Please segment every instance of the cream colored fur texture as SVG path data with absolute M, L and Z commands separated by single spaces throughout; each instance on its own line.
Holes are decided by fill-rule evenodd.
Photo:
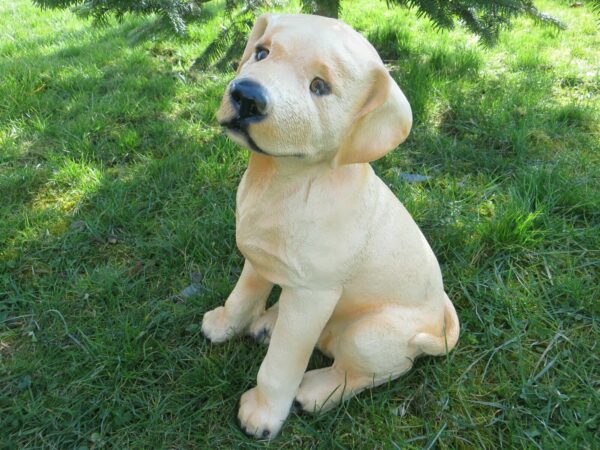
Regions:
M 236 211 L 236 241 L 246 260 L 240 278 L 224 305 L 205 314 L 201 330 L 215 344 L 245 332 L 270 344 L 258 373 L 257 385 L 242 396 L 238 416 L 244 432 L 261 439 L 271 439 L 278 434 L 294 403 L 307 412 L 324 411 L 363 390 L 395 378 L 408 371 L 419 354 L 441 355 L 452 349 L 458 340 L 459 324 L 455 310 L 444 290 L 440 268 L 431 248 L 408 212 L 368 164 L 404 142 L 412 125 L 411 108 L 400 88 L 391 78 L 374 48 L 358 33 L 340 21 L 310 15 L 263 15 L 257 20 L 246 47 L 236 77 L 228 87 L 217 115 L 233 140 L 252 150 L 249 165 L 238 188 Z M 334 360 L 330 367 L 304 372 L 315 346 Z M 267 297 L 275 284 L 283 288 L 278 303 L 265 311 Z

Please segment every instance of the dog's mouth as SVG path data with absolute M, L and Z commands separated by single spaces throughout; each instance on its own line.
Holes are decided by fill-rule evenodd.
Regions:
M 242 137 L 243 139 L 251 150 L 261 154 L 268 155 L 272 156 L 267 152 L 260 148 L 255 142 L 250 135 L 248 131 L 248 126 L 252 123 L 257 122 L 256 118 L 251 117 L 244 119 L 240 119 L 239 117 L 235 117 L 228 121 L 220 122 L 220 125 L 226 128 L 228 132 L 238 137 Z
M 259 122 L 265 117 L 250 117 L 242 119 L 238 116 L 235 116 L 228 120 L 219 121 L 219 124 L 224 127 L 231 138 L 240 145 L 244 146 L 257 153 L 273 157 L 304 158 L 304 154 L 300 153 L 284 154 L 274 154 L 266 151 L 257 145 L 248 130 L 249 125 Z

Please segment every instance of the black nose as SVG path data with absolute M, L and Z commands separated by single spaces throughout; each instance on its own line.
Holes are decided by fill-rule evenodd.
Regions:
M 232 102 L 238 111 L 239 120 L 253 117 L 257 118 L 266 115 L 268 104 L 268 99 L 266 91 L 261 85 L 254 81 L 250 80 L 242 80 L 238 81 L 233 81 L 230 87 L 230 94 Z

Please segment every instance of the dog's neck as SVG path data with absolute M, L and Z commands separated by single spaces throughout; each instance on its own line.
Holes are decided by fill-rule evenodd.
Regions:
M 329 162 L 325 161 L 309 163 L 300 159 L 292 158 L 279 158 L 252 152 L 250 156 L 248 167 L 248 174 L 253 177 L 263 178 L 270 178 L 273 180 L 289 180 L 295 178 L 314 178 L 334 170 Z

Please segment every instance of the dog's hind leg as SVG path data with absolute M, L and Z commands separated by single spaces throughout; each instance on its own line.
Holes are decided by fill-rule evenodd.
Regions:
M 321 346 L 336 359 L 331 367 L 309 371 L 305 374 L 296 397 L 296 406 L 307 412 L 318 412 L 330 409 L 342 401 L 353 396 L 366 389 L 397 377 L 411 368 L 415 352 L 408 348 L 408 338 L 401 329 L 397 317 L 390 316 L 388 311 L 372 312 L 366 316 L 343 323 L 332 324 L 332 334 Z
M 396 378 L 412 368 L 414 359 L 421 354 L 442 354 L 453 348 L 458 337 L 458 321 L 453 307 L 446 296 L 444 312 L 438 320 L 432 320 L 432 334 L 422 331 L 422 327 L 409 321 L 405 309 L 386 308 L 347 322 L 335 324 L 333 330 L 342 330 L 339 334 L 328 337 L 324 344 L 325 349 L 336 359 L 331 367 L 309 371 L 305 374 L 296 397 L 296 406 L 307 412 L 325 411 L 368 388 L 380 385 Z
M 309 371 L 305 373 L 294 402 L 294 408 L 303 410 L 305 412 L 314 413 L 327 411 L 346 399 L 353 396 L 372 385 L 371 380 L 346 371 L 333 365 L 333 366 Z

